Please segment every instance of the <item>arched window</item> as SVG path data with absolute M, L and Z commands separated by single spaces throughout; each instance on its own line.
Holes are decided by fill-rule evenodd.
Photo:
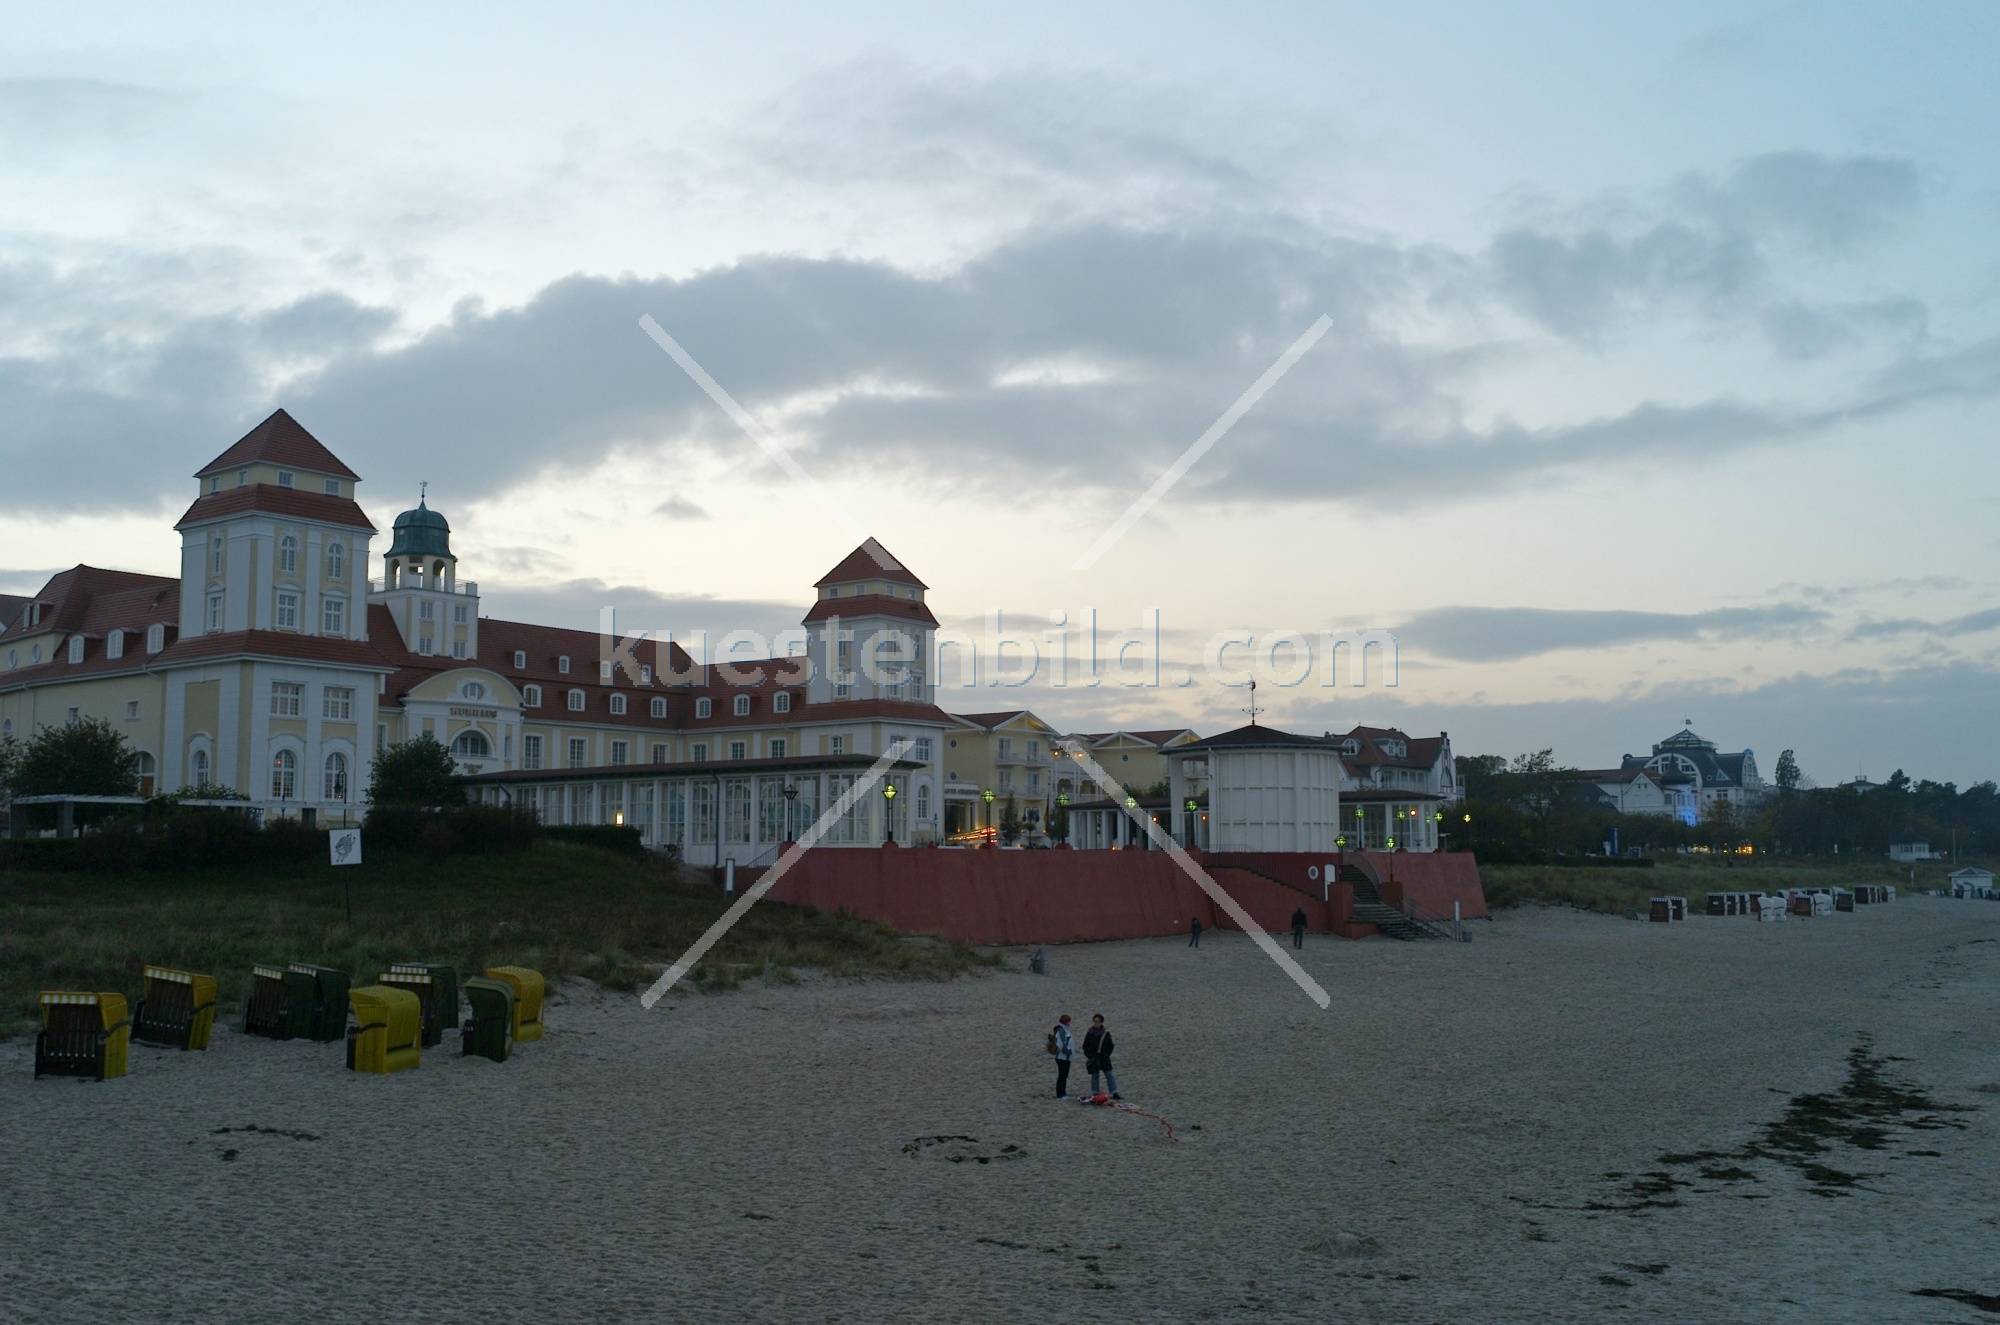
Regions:
M 928 783 L 919 783 L 916 792 L 916 821 L 921 824 L 929 822 L 931 814 L 931 793 Z
M 338 541 L 329 542 L 326 555 L 327 574 L 329 579 L 338 580 L 344 576 L 345 545 Z
M 541 703 L 541 688 L 537 685 L 528 685 L 523 688 L 523 704 L 527 707 L 538 707 Z
M 275 754 L 272 766 L 271 793 L 272 799 L 283 801 L 295 798 L 297 793 L 297 755 L 289 749 L 282 749 Z
M 777 713 L 786 713 L 790 711 L 792 698 L 790 692 L 780 692 L 773 697 L 773 710 Z
M 695 710 L 695 718 L 700 719 L 708 719 L 712 713 L 712 700 L 706 697 L 696 699 Z
M 122 658 L 124 647 L 124 631 L 120 629 L 114 629 L 107 635 L 106 657 L 110 659 L 117 659 Z
M 662 697 L 654 697 L 651 701 L 650 711 L 653 719 L 664 719 L 667 715 L 667 701 Z
M 81 663 L 84 655 L 85 641 L 83 636 L 77 635 L 71 637 L 68 643 L 68 661 L 72 664 Z
M 614 715 L 624 715 L 627 711 L 627 700 L 625 695 L 615 693 L 610 697 L 609 710 Z
M 222 574 L 224 565 L 225 542 L 222 536 L 218 535 L 212 539 L 211 548 L 211 574 L 218 576 Z
M 156 776 L 156 763 L 153 756 L 149 753 L 142 751 L 136 755 L 134 767 L 136 775 L 137 794 L 143 797 L 149 797 L 153 794 Z
M 486 759 L 491 757 L 491 745 L 484 734 L 476 730 L 469 729 L 460 733 L 453 743 L 452 752 L 455 757 L 461 760 Z
M 734 698 L 733 705 L 734 716 L 748 716 L 751 711 L 751 698 L 747 695 L 739 695 Z
M 296 574 L 297 563 L 298 542 L 295 536 L 286 535 L 279 542 L 279 572 L 285 574 Z
M 158 653 L 164 646 L 164 626 L 160 624 L 155 624 L 148 627 L 146 648 L 149 653 Z
M 585 704 L 583 691 L 579 689 L 572 689 L 567 692 L 567 707 L 569 711 L 580 712 L 584 710 Z
M 198 787 L 209 784 L 210 764 L 208 752 L 204 749 L 197 748 L 191 753 L 189 763 L 191 783 Z
M 345 803 L 348 799 L 349 782 L 347 757 L 341 752 L 329 753 L 325 761 L 323 772 L 322 800 L 328 802 Z

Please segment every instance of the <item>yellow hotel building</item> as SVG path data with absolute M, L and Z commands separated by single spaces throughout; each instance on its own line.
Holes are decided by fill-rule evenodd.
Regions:
M 0 600 L 0 734 L 25 737 L 41 727 L 88 717 L 110 720 L 140 754 L 143 794 L 206 785 L 234 790 L 264 813 L 331 823 L 359 820 L 376 753 L 423 733 L 448 746 L 478 799 L 531 804 L 548 823 L 630 823 L 653 845 L 679 845 L 693 863 L 766 863 L 900 737 L 909 742 L 887 779 L 898 795 L 865 797 L 827 838 L 830 844 L 925 843 L 943 834 L 945 734 L 966 728 L 937 707 L 927 668 L 936 627 L 922 582 L 871 538 L 821 578 L 805 616 L 805 655 L 701 668 L 676 645 L 604 641 L 597 633 L 482 617 L 477 583 L 461 578 L 446 519 L 424 502 L 398 516 L 376 580 L 372 525 L 354 498 L 359 476 L 281 409 L 197 472 L 197 496 L 176 525 L 182 544 L 178 578 L 74 566 L 28 597 Z

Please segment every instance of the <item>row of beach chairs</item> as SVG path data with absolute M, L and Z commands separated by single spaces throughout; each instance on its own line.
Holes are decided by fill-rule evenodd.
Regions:
M 1855 910 L 1857 905 L 1886 903 L 1895 899 L 1896 889 L 1889 885 L 1859 885 L 1852 890 L 1824 887 L 1794 888 L 1773 896 L 1759 892 L 1712 892 L 1705 895 L 1705 911 L 1708 916 L 1752 916 L 1760 920 L 1781 920 L 1789 916 L 1805 918 Z M 1661 919 L 1660 904 L 1677 900 L 1669 898 L 1653 900 L 1654 919 Z M 1678 914 L 1666 918 L 1679 919 Z
M 372 985 L 354 987 L 345 971 L 303 963 L 259 963 L 254 967 L 243 1020 L 244 1033 L 279 1040 L 346 1041 L 348 1068 L 360 1072 L 387 1073 L 419 1067 L 422 1049 L 439 1047 L 447 1030 L 460 1031 L 460 1052 L 505 1062 L 514 1044 L 541 1038 L 545 982 L 541 973 L 519 966 L 499 966 L 462 982 L 450 966 L 421 963 L 395 963 Z M 128 1016 L 125 995 L 113 992 L 44 991 L 39 999 L 43 1023 L 36 1040 L 34 1075 L 82 1076 L 102 1080 L 126 1075 L 131 1039 L 192 1051 L 208 1048 L 215 1015 L 217 986 L 214 977 L 166 967 L 146 966 L 143 994 Z M 471 1013 L 461 1017 L 461 994 Z

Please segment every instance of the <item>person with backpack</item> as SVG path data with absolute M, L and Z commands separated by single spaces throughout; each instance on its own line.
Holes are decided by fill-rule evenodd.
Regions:
M 1056 1059 L 1056 1075 L 1055 1098 L 1060 1099 L 1067 1098 L 1067 1082 L 1074 1051 L 1074 1040 L 1070 1029 L 1071 1017 L 1066 1013 L 1061 1015 L 1046 1039 L 1046 1051 Z
M 1302 949 L 1303 939 L 1308 923 L 1308 918 L 1302 907 L 1298 907 L 1292 917 L 1292 929 L 1294 949 Z
M 1113 1100 L 1122 1100 L 1112 1066 L 1113 1039 L 1105 1024 L 1104 1015 L 1094 1014 L 1091 1028 L 1085 1034 L 1082 1045 L 1090 1078 L 1090 1092 L 1093 1097 L 1099 1093 L 1099 1075 L 1103 1075 L 1105 1087 Z
M 1189 946 L 1195 948 L 1199 947 L 1203 926 L 1198 916 L 1191 918 L 1190 931 L 1190 941 Z

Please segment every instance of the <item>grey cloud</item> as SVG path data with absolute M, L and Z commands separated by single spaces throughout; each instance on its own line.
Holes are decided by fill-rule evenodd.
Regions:
M 810 591 L 802 586 L 799 602 L 727 598 L 698 594 L 680 594 L 587 578 L 542 585 L 494 585 L 482 593 L 482 615 L 592 631 L 599 629 L 601 608 L 613 608 L 618 632 L 668 632 L 681 643 L 704 631 L 714 644 L 730 631 L 749 630 L 772 640 L 786 632 L 797 631 L 810 602 Z
M 1766 276 L 1765 262 L 1749 238 L 1738 232 L 1709 232 L 1674 222 L 1661 222 L 1626 240 L 1600 228 L 1569 238 L 1529 229 L 1512 229 L 1496 237 L 1488 255 L 1498 289 L 1505 298 L 1552 332 L 1587 341 L 1668 298 L 1706 310 L 1722 308 L 1760 284 Z
M 709 512 L 691 500 L 680 496 L 673 496 L 662 501 L 653 508 L 652 514 L 657 517 L 672 520 L 704 520 L 710 518 Z
M 1914 342 L 1923 340 L 1928 326 L 1928 310 L 1921 301 L 1900 297 L 1846 304 L 1814 305 L 1797 300 L 1780 300 L 1767 305 L 1759 317 L 1766 337 L 1782 357 L 1795 360 L 1811 360 L 1872 334 L 1884 334 Z
M 1826 623 L 1826 612 L 1799 604 L 1785 603 L 1759 607 L 1724 608 L 1680 614 L 1622 610 L 1569 610 L 1528 608 L 1444 607 L 1420 612 L 1394 631 L 1405 646 L 1426 654 L 1455 661 L 1484 662 L 1515 660 L 1564 650 L 1604 648 L 1658 640 L 1758 639 L 1797 633 Z
M 0 138 L 11 140 L 16 150 L 41 155 L 82 139 L 121 139 L 157 128 L 161 114 L 189 103 L 187 95 L 155 87 L 94 79 L 66 77 L 0 77 Z
M 1920 175 L 1914 164 L 1903 158 L 1869 155 L 1833 157 L 1797 150 L 1763 154 L 1743 160 L 1720 178 L 1686 175 L 1675 190 L 1688 207 L 1708 215 L 1724 226 L 1747 231 L 1764 231 L 1804 238 L 1829 247 L 1844 246 L 1882 234 L 1915 211 L 1920 195 Z
M 1857 625 L 1849 637 L 1856 640 L 1891 638 L 1914 634 L 1922 634 L 1940 637 L 1956 637 L 2000 630 L 2000 608 L 1984 610 L 1941 620 L 1931 620 L 1907 617 L 1869 620 Z

